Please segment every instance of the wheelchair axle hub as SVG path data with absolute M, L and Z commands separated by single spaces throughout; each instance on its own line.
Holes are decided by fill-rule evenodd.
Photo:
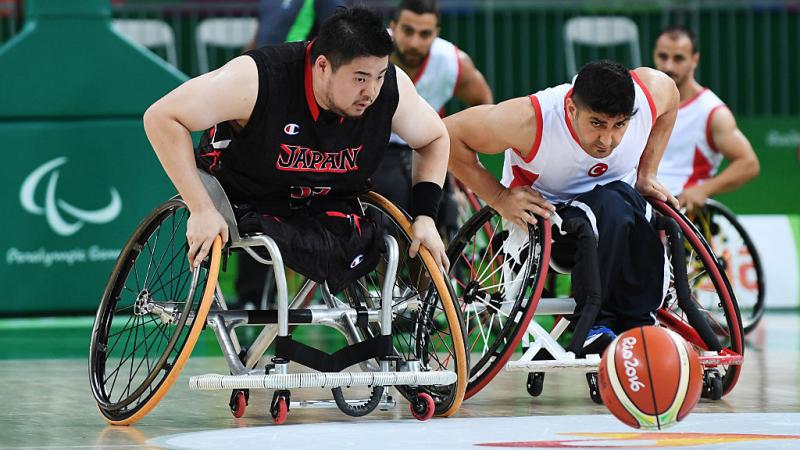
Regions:
M 475 280 L 474 280 L 469 282 L 469 283 L 466 287 L 463 298 L 464 303 L 471 304 L 477 301 L 483 303 L 489 301 L 490 299 L 488 294 L 481 292 L 481 287 L 479 283 Z
M 137 296 L 134 305 L 134 314 L 138 316 L 142 316 L 148 314 L 147 306 L 152 302 L 152 298 L 150 293 L 147 289 L 143 289 Z
M 138 295 L 134 305 L 134 314 L 140 316 L 151 314 L 157 315 L 161 319 L 162 323 L 168 324 L 177 322 L 178 310 L 173 306 L 162 306 L 153 302 L 151 293 L 147 289 L 143 289 Z

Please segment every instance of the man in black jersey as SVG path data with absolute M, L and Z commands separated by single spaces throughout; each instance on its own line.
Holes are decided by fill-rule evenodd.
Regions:
M 326 233 L 329 217 L 352 217 L 354 196 L 369 189 L 369 178 L 382 158 L 391 132 L 398 134 L 416 150 L 411 213 L 413 217 L 411 255 L 415 257 L 421 244 L 428 248 L 444 271 L 449 265 L 434 220 L 447 167 L 450 142 L 445 128 L 435 111 L 417 94 L 409 77 L 388 62 L 393 44 L 379 17 L 365 8 L 344 9 L 323 24 L 317 39 L 310 43 L 295 43 L 259 48 L 234 59 L 219 69 L 189 80 L 152 105 L 144 115 L 145 131 L 163 166 L 192 212 L 187 225 L 188 257 L 192 267 L 198 267 L 218 234 L 227 242 L 228 231 L 224 221 L 213 205 L 196 172 L 197 166 L 217 176 L 234 205 L 244 203 L 257 212 L 264 229 L 280 223 L 314 224 L 313 232 Z M 206 130 L 195 161 L 190 131 Z M 348 236 L 335 229 L 336 240 L 347 241 Z M 349 234 L 361 233 L 358 219 Z

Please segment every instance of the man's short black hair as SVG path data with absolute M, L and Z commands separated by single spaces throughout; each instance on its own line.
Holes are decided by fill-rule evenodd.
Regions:
M 684 36 L 688 38 L 691 42 L 692 48 L 692 55 L 698 52 L 697 40 L 696 35 L 691 29 L 683 25 L 670 25 L 662 30 L 658 35 L 657 39 L 666 34 L 672 39 L 675 40 L 679 38 Z
M 588 63 L 582 67 L 578 74 L 573 86 L 572 98 L 577 105 L 585 107 L 592 111 L 614 117 L 621 116 L 630 117 L 638 112 L 634 110 L 635 92 L 634 83 L 628 68 L 616 62 L 608 60 L 601 60 Z
M 333 70 L 337 70 L 341 66 L 350 62 L 355 58 L 372 56 L 381 57 L 390 55 L 394 48 L 391 37 L 386 30 L 381 17 L 371 10 L 361 7 L 353 7 L 349 8 L 343 8 L 322 24 L 318 35 L 312 46 L 310 54 L 312 64 L 320 55 L 324 55 L 331 63 Z
M 400 13 L 404 10 L 408 10 L 419 15 L 431 13 L 439 17 L 439 11 L 438 2 L 435 0 L 401 0 L 396 10 L 395 20 L 399 19 Z

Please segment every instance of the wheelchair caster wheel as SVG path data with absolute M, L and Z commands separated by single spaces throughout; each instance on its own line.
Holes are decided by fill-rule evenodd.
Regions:
M 704 372 L 704 377 L 703 388 L 701 396 L 715 401 L 721 399 L 723 394 L 723 384 L 721 375 L 717 369 L 709 369 Z
M 527 391 L 530 395 L 534 397 L 538 397 L 542 393 L 543 389 L 544 378 L 545 372 L 532 372 L 528 374 L 527 381 L 526 385 Z
M 586 378 L 589 386 L 590 399 L 597 404 L 604 404 L 603 400 L 600 394 L 598 383 L 598 376 L 596 372 L 591 372 L 586 374 Z
M 417 420 L 424 421 L 428 420 L 434 415 L 435 405 L 433 398 L 428 393 L 418 393 L 415 400 L 410 403 L 410 410 L 412 414 Z
M 232 392 L 229 403 L 230 408 L 232 415 L 236 418 L 241 418 L 244 414 L 248 404 L 249 404 L 249 390 L 239 390 L 237 389 Z
M 288 414 L 290 399 L 290 392 L 285 390 L 283 391 L 276 391 L 274 394 L 270 409 L 270 413 L 275 424 L 279 425 L 284 423 Z

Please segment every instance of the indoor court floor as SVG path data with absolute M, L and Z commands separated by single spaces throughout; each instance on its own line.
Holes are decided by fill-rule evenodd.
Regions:
M 503 372 L 479 394 L 465 402 L 454 417 L 420 422 L 411 417 L 406 400 L 399 399 L 393 411 L 377 411 L 363 418 L 353 419 L 334 409 L 292 409 L 285 424 L 274 426 L 267 410 L 271 392 L 253 392 L 245 416 L 239 420 L 230 416 L 227 391 L 189 391 L 188 376 L 209 373 L 225 373 L 226 366 L 221 357 L 203 357 L 203 346 L 214 343 L 208 339 L 201 342 L 175 385 L 154 411 L 132 427 L 108 427 L 96 409 L 88 383 L 86 351 L 91 319 L 0 319 L 0 449 L 253 449 L 356 448 L 360 449 L 559 448 L 800 449 L 800 315 L 796 312 L 769 312 L 748 339 L 743 375 L 731 394 L 717 402 L 702 399 L 691 415 L 674 427 L 660 432 L 638 432 L 617 421 L 604 407 L 591 402 L 582 372 L 547 374 L 543 395 L 534 399 L 526 393 L 524 372 Z M 328 390 L 294 390 L 293 399 L 331 398 Z

